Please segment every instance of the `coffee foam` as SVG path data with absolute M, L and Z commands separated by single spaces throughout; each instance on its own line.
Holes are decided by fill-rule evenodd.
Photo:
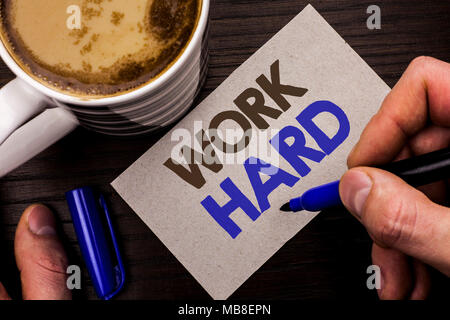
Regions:
M 2 30 L 2 39 L 14 59 L 31 75 L 46 85 L 74 96 L 102 97 L 120 94 L 133 90 L 153 80 L 165 71 L 183 51 L 190 39 L 197 24 L 201 4 L 200 0 L 58 0 L 0 0 L 0 15 Z M 81 10 L 82 24 L 80 29 L 69 30 L 65 22 L 69 16 L 65 10 L 71 5 L 77 5 Z

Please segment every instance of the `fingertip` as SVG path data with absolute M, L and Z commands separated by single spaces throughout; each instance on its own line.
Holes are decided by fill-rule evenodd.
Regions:
M 0 283 L 0 300 L 2 301 L 7 300 L 11 300 L 10 296 L 9 295 L 1 282 Z
M 15 248 L 20 250 L 26 243 L 30 241 L 29 239 L 35 237 L 39 237 L 50 236 L 57 237 L 56 231 L 56 221 L 54 216 L 50 209 L 46 206 L 42 204 L 37 203 L 29 206 L 23 212 L 18 224 L 15 235 Z
M 413 287 L 413 279 L 410 266 L 409 259 L 406 255 L 394 249 L 386 248 L 382 247 L 375 243 L 374 242 L 372 249 L 372 263 L 380 267 L 382 281 L 381 283 L 381 287 L 378 291 L 378 295 L 381 300 L 399 300 L 408 298 Z
M 361 219 L 362 213 L 369 194 L 372 188 L 373 182 L 371 178 L 363 169 L 359 168 L 349 170 L 342 178 L 339 187 L 340 191 L 340 195 L 343 203 L 346 207 L 357 219 Z
M 359 143 L 357 143 L 352 149 L 349 154 L 347 158 L 347 167 L 350 169 L 354 167 L 356 163 L 355 159 L 356 157 L 357 150 L 359 147 Z
M 410 297 L 411 300 L 422 300 L 426 299 L 429 295 L 431 290 L 431 276 L 427 266 L 423 263 L 418 260 L 414 259 L 413 265 L 415 284 Z
M 56 235 L 56 223 L 55 218 L 53 214 L 49 208 L 41 204 L 37 204 L 32 206 L 32 208 L 27 212 L 28 214 L 27 218 L 28 226 L 29 230 L 34 234 L 38 236 L 52 236 Z

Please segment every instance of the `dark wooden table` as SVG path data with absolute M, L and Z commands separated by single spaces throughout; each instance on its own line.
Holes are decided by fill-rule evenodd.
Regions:
M 20 298 L 20 283 L 13 256 L 13 242 L 16 225 L 23 210 L 30 204 L 38 202 L 48 204 L 56 213 L 62 226 L 61 231 L 69 253 L 71 263 L 83 265 L 64 195 L 65 191 L 84 185 L 94 185 L 104 192 L 114 214 L 114 221 L 126 263 L 128 282 L 118 299 L 209 299 L 208 295 L 158 239 L 111 188 L 108 184 L 157 141 L 167 130 L 153 136 L 122 140 L 79 129 L 0 181 L 0 279 L 15 298 Z M 366 288 L 366 269 L 370 264 L 370 240 L 361 226 L 344 210 L 324 212 L 286 245 L 257 272 L 233 295 L 232 299 L 300 299 L 321 298 L 376 299 L 376 294 Z M 312 4 L 337 31 L 369 64 L 390 86 L 394 85 L 412 58 L 421 55 L 429 55 L 450 62 L 450 0 L 385 0 L 381 1 L 313 0 Z M 290 0 L 213 0 L 210 47 L 211 51 L 210 69 L 206 84 L 199 98 L 203 99 L 240 65 L 306 6 L 307 1 Z M 366 8 L 372 4 L 380 5 L 382 12 L 382 30 L 368 30 Z M 449 279 L 437 274 L 433 296 L 448 299 Z M 83 289 L 75 293 L 75 298 L 97 298 L 83 266 Z M 15 76 L 0 62 L 0 84 L 4 85 Z

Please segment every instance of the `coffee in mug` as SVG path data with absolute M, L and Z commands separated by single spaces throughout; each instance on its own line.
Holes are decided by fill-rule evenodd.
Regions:
M 1 38 L 7 50 L 19 66 L 35 79 L 46 86 L 66 94 L 88 99 L 109 97 L 123 94 L 144 86 L 164 73 L 181 55 L 188 44 L 197 26 L 201 10 L 202 0 L 11 0 L 0 0 Z

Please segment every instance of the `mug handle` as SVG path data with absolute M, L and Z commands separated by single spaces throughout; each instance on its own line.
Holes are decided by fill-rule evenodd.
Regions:
M 48 105 L 48 101 L 47 97 L 20 79 L 16 78 L 3 87 L 0 91 L 0 178 L 29 160 L 56 142 L 75 129 L 78 125 L 78 121 L 71 112 L 61 108 L 46 109 Z

